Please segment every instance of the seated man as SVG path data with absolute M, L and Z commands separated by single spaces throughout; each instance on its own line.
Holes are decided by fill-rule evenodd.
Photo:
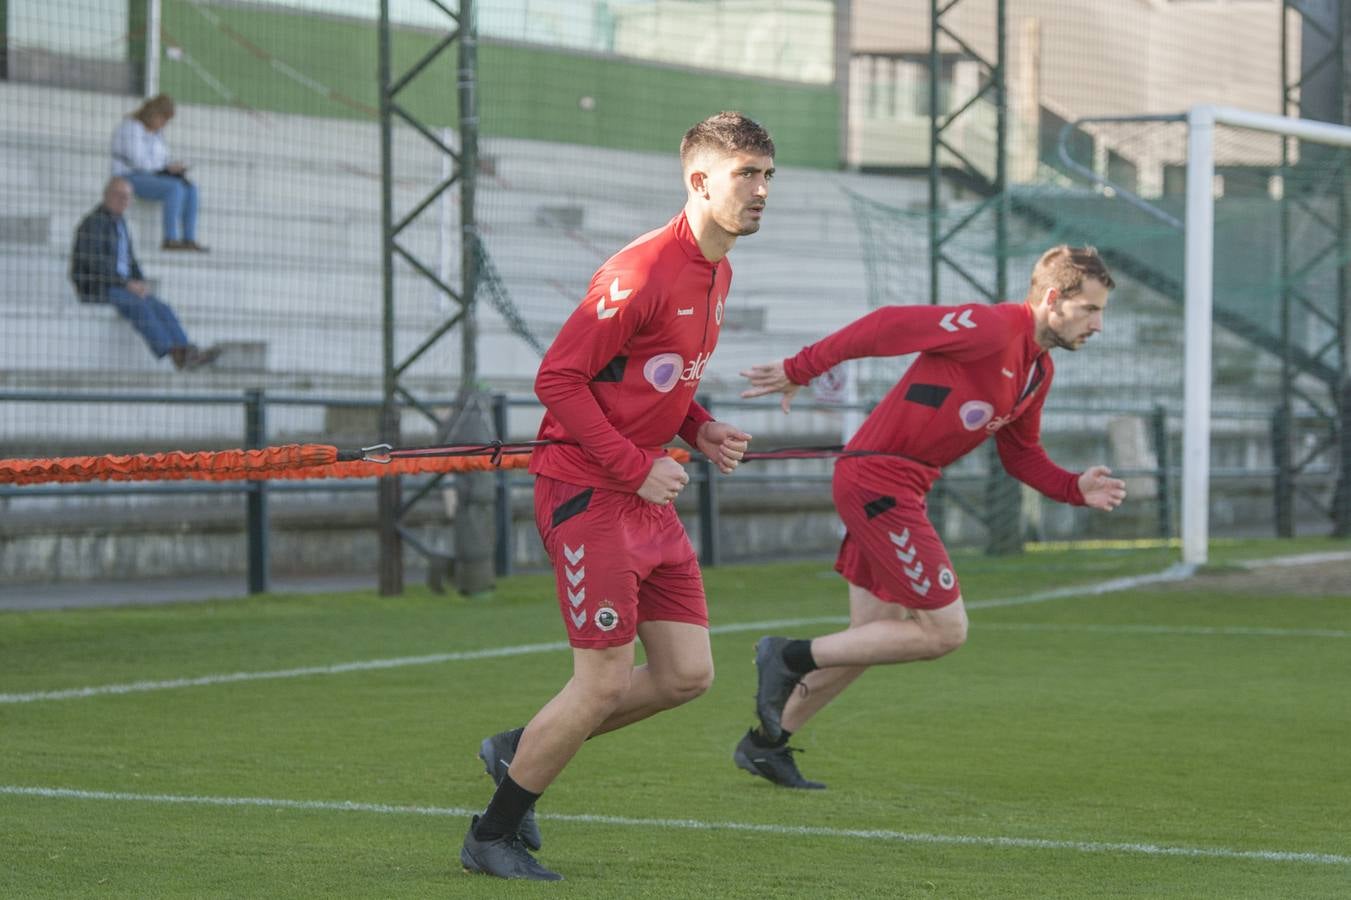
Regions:
M 129 230 L 123 216 L 132 199 L 132 187 L 126 179 L 114 176 L 106 185 L 102 202 L 81 221 L 77 229 L 71 268 L 71 277 L 82 303 L 111 303 L 146 341 L 156 358 L 170 356 L 177 369 L 192 369 L 211 364 L 221 352 L 217 346 L 201 349 L 189 341 L 173 310 L 151 293 L 134 255 Z

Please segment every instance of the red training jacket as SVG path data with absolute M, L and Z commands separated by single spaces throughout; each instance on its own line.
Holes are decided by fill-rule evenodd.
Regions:
M 727 258 L 714 265 L 702 255 L 683 211 L 664 227 L 643 235 L 606 261 L 593 277 L 584 300 L 569 317 L 545 355 L 535 380 L 535 392 L 546 408 L 538 439 L 560 442 L 535 449 L 529 471 L 578 485 L 633 492 L 642 485 L 656 457 L 677 434 L 693 447 L 699 426 L 713 418 L 693 398 L 719 337 L 732 271 Z
M 892 306 L 876 310 L 784 361 L 785 375 L 796 384 L 803 384 L 845 360 L 865 357 L 921 354 L 902 378 L 864 422 L 846 449 L 892 452 L 907 457 L 851 457 L 840 461 L 851 476 L 879 489 L 893 488 L 898 481 L 926 493 L 945 467 L 976 448 L 993 433 L 1002 463 L 1011 475 L 1057 501 L 1083 506 L 1084 500 L 1077 483 L 1079 476 L 1052 463 L 1040 442 L 1040 414 L 1055 371 L 1050 356 L 1035 341 L 1032 309 L 1024 303 L 1004 303 L 995 305 L 933 306 Z

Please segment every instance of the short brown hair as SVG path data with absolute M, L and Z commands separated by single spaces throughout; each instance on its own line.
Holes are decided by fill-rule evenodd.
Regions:
M 167 94 L 161 93 L 145 100 L 141 105 L 132 115 L 148 127 L 150 116 L 162 116 L 166 121 L 175 115 L 175 104 L 172 98 Z
M 1031 279 L 1031 287 L 1034 294 L 1040 296 L 1048 289 L 1055 288 L 1061 297 L 1073 297 L 1082 290 L 1085 279 L 1095 279 L 1109 290 L 1115 288 L 1115 283 L 1098 251 L 1093 246 L 1073 247 L 1061 244 L 1046 251 L 1035 264 Z
M 741 152 L 748 152 L 771 157 L 775 156 L 775 146 L 767 131 L 759 124 L 737 111 L 723 111 L 692 126 L 684 135 L 680 145 L 680 158 L 682 167 L 688 166 L 692 158 L 704 151 L 712 151 L 725 155 Z

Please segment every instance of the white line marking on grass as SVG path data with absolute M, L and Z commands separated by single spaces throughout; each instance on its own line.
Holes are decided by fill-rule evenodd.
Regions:
M 418 656 L 358 661 L 338 664 L 269 671 L 225 673 L 157 681 L 147 681 L 25 693 L 0 694 L 0 705 L 87 698 L 241 682 L 342 674 L 350 672 L 386 669 L 460 661 L 506 657 L 568 649 L 565 641 L 536 644 Z M 1182 580 L 1194 573 L 1194 567 L 1179 564 L 1157 573 L 1120 578 L 1094 584 L 1075 585 L 1016 597 L 967 602 L 967 608 L 972 610 L 1031 604 L 1072 597 L 1093 596 L 1133 589 L 1152 584 Z M 709 628 L 712 635 L 799 627 L 814 624 L 842 624 L 848 621 L 846 617 L 829 616 L 718 625 Z M 1299 557 L 1276 558 L 1275 564 L 1297 564 L 1325 559 L 1339 554 L 1315 554 Z
M 356 671 L 375 670 L 458 661 L 514 656 L 560 649 L 569 646 L 563 641 L 449 653 L 351 662 L 340 664 L 269 671 L 224 673 L 188 678 L 115 684 L 60 690 L 0 695 L 0 705 L 41 701 L 74 699 L 104 695 L 124 694 L 248 681 L 331 675 Z
M 1304 863 L 1351 866 L 1351 856 L 1325 853 L 1174 846 L 1129 842 L 1074 841 L 1000 836 L 950 835 L 871 829 L 843 829 L 815 826 L 799 826 L 715 821 L 578 814 L 551 814 L 539 816 L 546 821 L 702 831 L 731 831 L 786 836 L 805 836 L 925 844 L 1056 850 L 1101 854 L 1122 854 Z M 61 788 L 0 785 L 0 795 L 28 796 L 52 799 L 92 800 L 232 807 L 250 807 L 448 817 L 468 817 L 478 811 L 468 809 L 362 803 L 350 801 L 312 801 L 271 798 L 213 797 L 98 791 Z
M 979 623 L 978 630 L 1059 631 L 1074 631 L 1113 634 L 1148 634 L 1171 635 L 1281 637 L 1310 638 L 1331 638 L 1342 639 L 1351 638 L 1351 631 L 1320 629 L 1285 629 L 1261 627 L 1227 626 L 1177 626 L 1155 625 L 1051 623 L 987 623 Z
M 1044 602 L 1049 600 L 1080 596 L 1092 596 L 1134 589 L 1152 584 L 1184 580 L 1194 574 L 1194 565 L 1176 564 L 1163 571 L 1146 575 L 1126 577 L 1088 585 L 1075 585 L 1017 597 L 971 602 L 965 603 L 968 609 L 995 608 Z
M 450 662 L 508 657 L 569 649 L 567 642 L 542 643 L 427 655 L 359 661 L 330 665 L 267 671 L 223 673 L 186 678 L 105 685 L 39 692 L 0 694 L 0 705 L 85 698 L 106 695 L 116 695 L 241 682 L 343 674 L 358 671 L 378 670 Z M 710 628 L 710 633 L 717 634 L 764 630 L 845 621 L 837 616 L 728 624 Z
M 1269 567 L 1289 567 L 1322 563 L 1326 562 L 1351 561 L 1351 551 L 1331 551 L 1327 552 L 1315 553 L 1243 561 L 1238 565 L 1247 569 L 1255 569 Z

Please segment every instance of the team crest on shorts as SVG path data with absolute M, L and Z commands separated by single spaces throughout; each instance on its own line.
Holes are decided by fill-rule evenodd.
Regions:
M 952 570 L 946 566 L 942 566 L 939 570 L 938 575 L 938 582 L 941 589 L 945 590 L 951 590 L 955 583 L 955 576 Z
M 611 631 L 618 626 L 620 620 L 617 612 L 611 606 L 601 606 L 596 612 L 593 620 L 596 627 L 602 631 L 607 632 Z

